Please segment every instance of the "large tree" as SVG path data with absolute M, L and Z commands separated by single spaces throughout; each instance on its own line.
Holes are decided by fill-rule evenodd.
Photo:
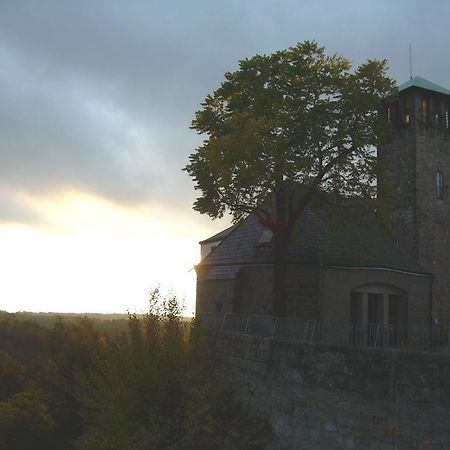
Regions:
M 381 103 L 396 94 L 395 82 L 386 75 L 387 65 L 385 60 L 369 60 L 352 71 L 350 61 L 338 53 L 330 56 L 316 42 L 306 41 L 286 50 L 278 51 L 270 55 L 257 55 L 239 62 L 239 69 L 225 74 L 225 80 L 218 89 L 206 97 L 190 126 L 206 138 L 190 157 L 189 163 L 184 169 L 193 177 L 196 189 L 202 191 L 193 208 L 216 219 L 228 211 L 236 222 L 249 214 L 256 214 L 264 225 L 272 231 L 274 251 L 274 315 L 286 315 L 286 281 L 289 244 L 295 224 L 307 206 L 323 197 L 335 204 L 350 197 L 366 200 L 375 199 L 377 167 L 375 148 L 386 128 L 385 119 L 378 113 Z

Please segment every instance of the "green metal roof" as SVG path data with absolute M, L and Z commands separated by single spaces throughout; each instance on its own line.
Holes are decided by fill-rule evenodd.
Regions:
M 447 89 L 416 75 L 415 77 L 411 79 L 399 86 L 399 92 L 411 87 L 417 87 L 423 89 L 440 93 L 447 95 L 450 95 L 450 90 Z

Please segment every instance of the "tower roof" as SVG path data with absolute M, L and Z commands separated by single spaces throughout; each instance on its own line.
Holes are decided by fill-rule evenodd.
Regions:
M 414 87 L 436 92 L 450 96 L 450 90 L 438 85 L 419 76 L 415 76 L 415 77 L 400 85 L 399 87 L 399 91 L 403 91 L 409 88 Z

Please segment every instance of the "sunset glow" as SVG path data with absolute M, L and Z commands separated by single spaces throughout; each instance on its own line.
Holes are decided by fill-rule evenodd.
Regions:
M 24 310 L 35 311 L 84 312 L 88 311 L 107 312 L 119 312 L 145 310 L 150 289 L 159 285 L 165 290 L 171 289 L 185 300 L 186 314 L 192 314 L 194 305 L 195 277 L 193 266 L 199 259 L 198 235 L 201 227 L 185 220 L 181 223 L 161 208 L 123 209 L 89 195 L 70 192 L 58 197 L 35 201 L 28 199 L 29 204 L 39 211 L 40 216 L 47 220 L 47 224 L 37 228 L 13 225 L 1 227 L 0 244 L 2 254 L 9 256 L 0 258 L 0 272 L 2 276 L 0 287 L 0 297 L 3 301 L 2 308 L 9 311 Z
M 204 138 L 189 127 L 204 98 L 220 86 L 226 73 L 236 70 L 239 60 L 258 54 L 268 54 L 306 40 L 315 40 L 331 54 L 343 52 L 356 66 L 368 59 L 388 59 L 390 76 L 401 83 L 409 78 L 409 42 L 412 46 L 413 73 L 447 87 L 450 59 L 445 57 L 445 43 L 449 42 L 448 6 L 430 7 L 429 2 L 377 2 L 344 1 L 334 8 L 325 0 L 310 2 L 230 1 L 112 2 L 108 0 L 70 2 L 47 0 L 32 2 L 18 0 L 0 2 L 0 310 L 119 312 L 145 310 L 149 289 L 160 284 L 186 297 L 186 315 L 194 310 L 195 274 L 191 267 L 199 260 L 199 242 L 230 226 L 230 220 L 215 221 L 191 209 L 197 195 L 192 178 L 182 169 Z M 433 33 L 423 33 L 423 24 L 433 24 Z

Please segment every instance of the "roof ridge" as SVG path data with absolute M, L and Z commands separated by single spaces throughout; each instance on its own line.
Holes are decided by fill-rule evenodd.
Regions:
M 450 95 L 450 90 L 446 88 L 424 78 L 419 76 L 415 76 L 409 80 L 399 86 L 399 91 L 402 91 L 412 87 L 416 87 L 427 90 L 438 92 L 446 95 Z
M 247 217 L 232 225 L 226 229 L 221 232 L 220 232 L 213 236 L 212 237 L 220 235 L 220 234 L 225 232 L 230 229 L 230 232 L 224 236 L 224 237 L 216 247 L 209 253 L 204 257 L 205 261 L 213 252 L 215 250 L 221 246 L 230 236 L 231 235 L 251 216 L 247 216 Z M 207 241 L 212 238 L 210 238 L 205 241 L 201 241 L 200 243 L 203 243 Z

